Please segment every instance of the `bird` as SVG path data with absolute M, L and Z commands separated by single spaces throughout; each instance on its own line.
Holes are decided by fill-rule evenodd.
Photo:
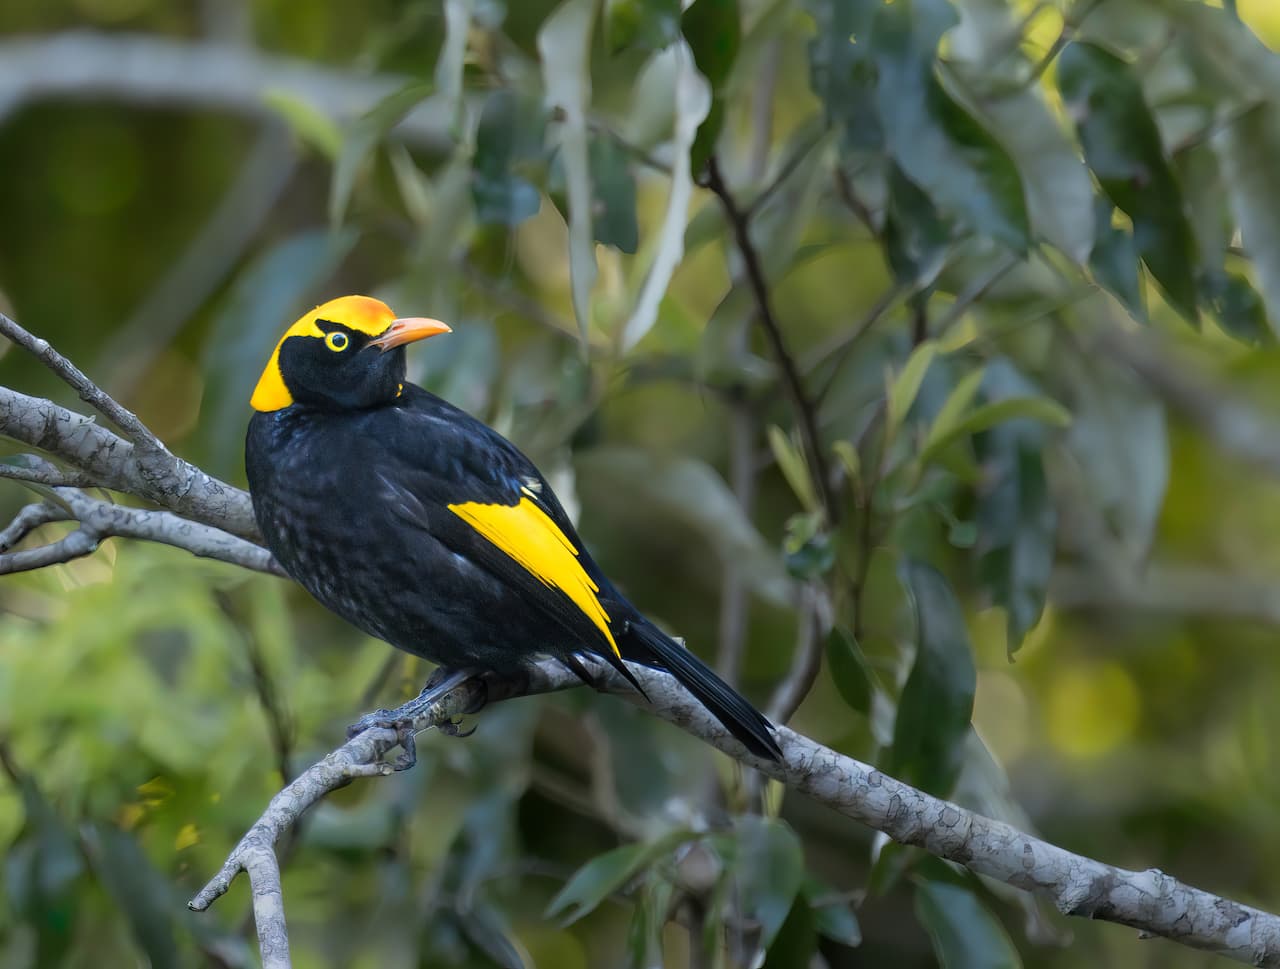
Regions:
M 381 299 L 351 294 L 321 304 L 288 327 L 271 353 L 252 394 L 244 463 L 254 514 L 265 543 L 284 571 L 326 607 L 366 633 L 437 665 L 437 674 L 413 705 L 372 713 L 359 724 L 392 726 L 471 675 L 515 675 L 544 656 L 557 660 L 591 686 L 596 684 L 583 658 L 601 659 L 644 694 L 626 662 L 667 671 L 753 754 L 775 762 L 783 756 L 771 722 L 689 650 L 652 623 L 618 591 L 591 557 L 552 488 L 530 459 L 501 434 L 449 402 L 406 380 L 406 346 L 452 330 L 443 322 L 425 317 L 399 318 Z

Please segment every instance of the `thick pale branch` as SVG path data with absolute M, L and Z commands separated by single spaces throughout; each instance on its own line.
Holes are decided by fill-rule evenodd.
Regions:
M 133 444 L 89 418 L 47 401 L 0 387 L 0 434 L 54 456 L 78 469 L 99 485 L 150 500 L 175 513 L 249 539 L 257 539 L 257 531 L 248 494 L 208 475 L 167 451 L 141 455 Z
M 301 103 L 319 115 L 341 123 L 355 119 L 386 97 L 410 83 L 409 77 L 391 75 L 369 76 L 321 67 L 310 62 L 263 53 L 241 44 L 184 41 L 148 35 L 70 31 L 57 35 L 11 39 L 0 43 L 0 117 L 27 102 L 53 98 L 113 99 L 153 104 L 213 108 L 261 119 L 279 118 L 271 99 Z M 395 129 L 397 136 L 425 147 L 450 147 L 451 107 L 442 100 L 427 102 L 412 110 Z
M 1131 871 L 1086 858 L 921 791 L 785 728 L 778 729 L 785 760 L 779 764 L 752 756 L 669 675 L 632 664 L 631 669 L 650 698 L 653 712 L 733 757 L 875 830 L 1018 888 L 1043 894 L 1066 914 L 1114 922 L 1258 966 L 1280 966 L 1280 917 L 1193 888 L 1158 870 Z M 303 773 L 276 796 L 215 877 L 189 904 L 202 911 L 225 892 L 252 852 L 271 847 L 310 805 L 354 778 L 387 774 L 393 769 L 382 760 L 396 742 L 393 730 L 369 729 Z M 581 685 L 575 675 L 546 660 L 519 682 L 469 680 L 445 696 L 413 725 L 417 730 L 447 722 L 485 702 Z M 627 688 L 614 673 L 597 663 L 598 681 L 622 693 Z
M 920 791 L 784 728 L 778 734 L 786 759 L 778 764 L 753 757 L 697 702 L 664 673 L 633 666 L 655 713 L 752 767 L 893 838 L 1025 890 L 1042 892 L 1066 913 L 1112 921 L 1260 966 L 1280 966 L 1280 918 L 1183 884 L 1159 871 L 1133 872 L 1085 858 Z M 102 485 L 150 499 L 177 514 L 121 507 L 64 487 L 53 489 L 59 503 L 29 505 L 0 536 L 10 547 L 39 525 L 62 519 L 77 519 L 81 526 L 60 542 L 29 554 L 55 555 L 88 548 L 106 533 L 157 540 L 252 567 L 264 551 L 214 530 L 254 535 L 249 497 L 161 449 L 144 455 L 141 448 L 88 419 L 45 401 L 0 388 L 0 433 L 57 456 Z M 357 777 L 381 775 L 392 769 L 383 759 L 397 741 L 395 732 L 377 729 L 364 732 L 298 777 L 277 795 L 210 884 L 192 900 L 192 908 L 204 909 L 227 890 L 238 871 L 249 869 L 267 965 L 288 966 L 287 942 L 274 845 L 306 809 L 330 791 Z M 443 723 L 486 702 L 580 685 L 575 675 L 548 661 L 534 666 L 522 680 L 471 679 L 444 696 L 417 727 Z M 621 683 L 616 675 L 599 666 L 598 680 L 612 688 Z

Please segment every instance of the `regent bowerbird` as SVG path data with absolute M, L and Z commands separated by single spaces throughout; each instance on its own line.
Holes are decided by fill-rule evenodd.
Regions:
M 769 721 L 692 653 L 644 617 L 606 578 L 591 557 L 547 481 L 528 458 L 498 432 L 437 396 L 406 381 L 405 346 L 451 329 L 428 318 L 397 318 L 384 302 L 365 296 L 346 296 L 324 303 L 290 326 L 274 349 L 250 400 L 254 410 L 246 440 L 246 467 L 256 519 L 268 546 L 284 570 L 325 606 L 363 631 L 441 667 L 426 691 L 401 709 L 374 713 L 361 722 L 395 726 L 467 677 L 479 673 L 514 674 L 544 655 L 558 660 L 589 684 L 593 679 L 581 658 L 598 657 L 640 689 L 624 660 L 669 672 L 751 752 L 773 760 L 782 756 Z

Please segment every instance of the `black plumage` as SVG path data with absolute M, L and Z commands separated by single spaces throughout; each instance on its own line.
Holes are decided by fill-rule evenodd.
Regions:
M 517 447 L 478 420 L 419 387 L 404 383 L 404 343 L 447 329 L 434 321 L 396 321 L 385 305 L 361 296 L 326 303 L 291 327 L 269 363 L 256 394 L 246 442 L 246 466 L 257 522 L 269 547 L 285 570 L 326 606 L 362 630 L 450 670 L 513 672 L 543 654 L 581 670 L 574 657 L 585 653 L 606 659 L 630 679 L 621 658 L 669 671 L 752 752 L 772 759 L 781 756 L 769 721 L 686 649 L 646 620 L 609 582 L 583 546 L 549 484 Z

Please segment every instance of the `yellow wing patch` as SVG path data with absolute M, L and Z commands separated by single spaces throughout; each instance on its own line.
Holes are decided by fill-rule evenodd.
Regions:
M 614 654 L 620 658 L 620 652 L 609 626 L 610 619 L 598 599 L 599 588 L 582 566 L 577 549 L 551 518 L 530 497 L 524 497 L 514 506 L 470 502 L 447 505 L 450 510 L 545 585 L 563 591 L 603 634 Z

